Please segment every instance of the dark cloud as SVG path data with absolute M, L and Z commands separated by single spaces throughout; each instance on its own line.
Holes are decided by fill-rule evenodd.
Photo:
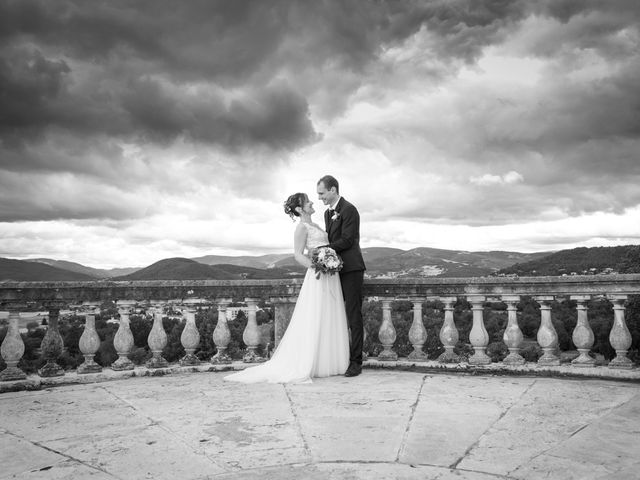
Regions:
M 270 81 L 257 87 L 247 83 L 245 75 L 258 68 L 278 42 L 269 42 L 279 18 L 263 14 L 261 4 L 254 6 L 252 2 L 225 3 L 215 2 L 179 3 L 171 2 L 87 4 L 82 2 L 9 2 L 3 4 L 1 34 L 6 42 L 0 66 L 0 112 L 0 134 L 5 147 L 41 134 L 44 129 L 59 128 L 86 134 L 102 134 L 165 141 L 183 135 L 195 141 L 212 142 L 223 148 L 260 147 L 289 150 L 316 140 L 305 98 L 283 83 Z M 203 99 L 185 94 L 195 81 L 221 91 Z M 249 95 L 226 102 L 224 88 L 249 90 Z
M 629 32 L 636 31 L 640 10 L 640 3 L 634 0 L 618 0 L 614 2 L 604 2 L 597 0 L 548 0 L 543 2 L 527 2 L 532 14 L 560 22 L 562 27 L 538 36 L 532 44 L 527 46 L 530 54 L 547 57 L 555 57 L 574 50 L 592 50 L 610 59 L 623 58 L 637 52 L 636 46 L 626 38 Z
M 168 92 L 156 81 L 147 79 L 134 82 L 123 98 L 123 109 L 129 113 L 134 129 L 147 133 L 157 142 L 183 135 L 193 140 L 215 143 L 237 150 L 246 145 L 261 145 L 277 149 L 290 149 L 316 141 L 316 134 L 309 118 L 307 101 L 285 84 L 266 86 L 259 90 L 248 91 L 239 98 L 228 101 L 217 95 L 187 95 L 177 91 Z
M 305 87 L 323 88 L 317 84 L 269 88 L 287 64 L 290 72 L 314 66 L 316 78 L 324 68 L 358 72 L 378 57 L 383 47 L 400 43 L 423 26 L 441 37 L 440 50 L 432 54 L 473 59 L 484 45 L 494 41 L 503 26 L 523 14 L 514 2 L 383 2 L 199 1 L 195 2 L 151 1 L 116 1 L 100 3 L 67 0 L 55 1 L 5 1 L 0 7 L 0 36 L 5 42 L 0 82 L 5 93 L 1 98 L 3 140 L 36 133 L 49 126 L 123 136 L 141 127 L 144 133 L 156 138 L 184 134 L 200 141 L 207 141 L 234 148 L 241 144 L 290 149 L 315 140 L 315 132 L 308 116 Z M 236 100 L 226 112 L 220 98 L 208 97 L 209 104 L 168 94 L 158 85 L 158 79 L 185 90 L 194 82 L 207 83 L 222 89 L 246 88 L 257 94 L 243 102 Z M 360 84 L 349 80 L 346 92 L 336 86 L 334 93 L 348 96 Z M 87 77 L 82 69 L 96 69 L 96 74 Z
M 607 177 L 613 185 L 620 176 L 635 180 L 640 166 L 637 157 L 640 123 L 639 62 L 637 28 L 640 7 L 638 1 L 554 0 L 315 1 L 213 0 L 185 1 L 154 0 L 94 2 L 66 0 L 4 0 L 0 4 L 0 173 L 73 172 L 75 187 L 88 177 L 129 191 L 148 180 L 158 190 L 202 181 L 202 171 L 237 190 L 245 189 L 248 177 L 257 183 L 272 160 L 283 161 L 292 153 L 321 139 L 315 120 L 330 123 L 344 111 L 355 94 L 383 72 L 388 83 L 399 82 L 392 65 L 375 63 L 391 49 L 400 49 L 419 32 L 426 38 L 422 57 L 412 56 L 405 62 L 428 72 L 425 91 L 447 76 L 454 76 L 462 65 L 472 66 L 489 45 L 499 46 L 528 21 L 546 20 L 553 25 L 547 34 L 528 37 L 513 48 L 524 57 L 543 59 L 551 64 L 537 86 L 514 93 L 469 91 L 452 116 L 424 127 L 414 118 L 403 119 L 403 134 L 418 136 L 444 158 L 464 159 L 472 166 L 489 166 L 488 173 L 502 174 L 516 168 L 531 189 L 518 185 L 491 191 L 477 187 L 448 201 L 408 207 L 406 215 L 452 222 L 505 223 L 514 218 L 531 218 L 556 206 L 572 215 L 601 210 L 619 212 L 639 199 L 630 189 L 620 188 L 621 195 L 588 195 Z M 84 202 L 77 196 L 52 197 L 7 185 L 0 220 L 142 216 L 149 206 L 131 212 L 109 192 L 99 190 L 109 201 Z M 211 152 L 190 160 L 198 178 L 172 180 L 168 165 L 154 165 L 153 153 L 177 142 L 185 142 Z M 579 69 L 585 51 L 616 65 L 594 80 L 572 81 L 567 73 Z M 364 147 L 385 143 L 384 130 L 366 133 L 356 124 L 350 143 Z M 140 155 L 141 167 L 129 164 L 122 143 L 150 148 Z M 477 172 L 465 173 L 460 185 Z M 393 89 L 389 96 L 404 94 Z
M 14 49 L 5 52 L 4 58 L 0 58 L 0 131 L 4 139 L 19 140 L 19 131 L 24 130 L 28 132 L 38 130 L 52 121 L 56 114 L 53 104 L 62 90 L 65 78 L 71 70 L 63 60 L 47 60 L 38 50 Z
M 0 222 L 33 221 L 43 221 L 63 219 L 132 219 L 145 217 L 153 213 L 158 205 L 149 199 L 142 198 L 134 191 L 124 191 L 96 181 L 89 181 L 85 178 L 67 174 L 52 176 L 19 173 L 21 174 L 4 174 L 0 179 Z

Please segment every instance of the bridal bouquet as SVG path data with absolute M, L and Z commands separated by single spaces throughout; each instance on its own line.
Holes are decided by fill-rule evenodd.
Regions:
M 343 265 L 343 261 L 331 247 L 319 247 L 318 249 L 314 250 L 311 259 L 313 267 L 316 273 L 316 278 L 319 279 L 322 273 L 334 274 L 342 269 Z

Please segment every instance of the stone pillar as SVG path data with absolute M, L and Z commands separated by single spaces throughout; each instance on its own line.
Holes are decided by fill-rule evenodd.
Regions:
M 427 354 L 423 351 L 423 347 L 427 339 L 427 332 L 425 327 L 424 327 L 422 315 L 422 299 L 412 301 L 413 305 L 413 321 L 408 334 L 410 343 L 412 344 L 414 350 L 408 355 L 408 359 L 415 361 L 428 361 Z
M 148 344 L 153 356 L 145 365 L 149 368 L 162 368 L 167 366 L 168 362 L 162 356 L 162 351 L 167 343 L 167 335 L 163 326 L 163 314 L 161 310 L 160 312 L 154 312 L 154 320 L 153 325 L 148 337 Z
M 614 322 L 609 337 L 610 344 L 616 350 L 616 356 L 609 364 L 609 368 L 624 369 L 631 369 L 633 365 L 632 361 L 627 357 L 627 353 L 632 341 L 631 335 L 625 321 L 625 307 L 626 295 L 612 295 L 608 297 L 613 302 L 614 316 Z
M 541 318 L 541 324 L 537 334 L 537 341 L 543 351 L 543 355 L 538 360 L 538 365 L 549 366 L 560 365 L 560 359 L 555 353 L 558 347 L 558 338 L 557 333 L 551 321 L 551 303 L 555 298 L 552 296 L 534 296 L 533 298 L 540 304 Z
M 59 308 L 49 308 L 49 314 L 47 330 L 41 344 L 42 356 L 47 363 L 37 371 L 41 377 L 64 376 L 64 369 L 55 362 L 61 355 L 63 351 L 63 340 L 58 330 Z
M 94 361 L 94 357 L 100 346 L 100 339 L 95 326 L 95 314 L 85 314 L 85 326 L 84 331 L 79 340 L 79 348 L 85 359 L 84 363 L 78 366 L 77 371 L 78 374 L 94 373 L 102 371 L 102 367 Z
M 473 324 L 469 336 L 470 342 L 474 349 L 474 354 L 469 359 L 469 363 L 473 365 L 486 365 L 491 363 L 491 358 L 487 355 L 486 350 L 489 340 L 489 336 L 484 324 L 483 315 L 483 307 L 482 302 L 484 302 L 485 298 L 484 296 L 477 296 L 468 296 L 468 301 L 472 304 Z
M 439 334 L 439 337 L 444 347 L 445 351 L 438 357 L 438 361 L 442 363 L 458 363 L 461 359 L 455 354 L 454 349 L 458 342 L 459 336 L 457 329 L 454 322 L 453 307 L 454 303 L 458 300 L 454 297 L 445 297 L 440 299 L 444 304 L 444 321 Z
M 214 364 L 228 364 L 232 362 L 232 360 L 228 354 L 227 350 L 231 337 L 227 322 L 227 307 L 230 302 L 231 304 L 231 299 L 222 299 L 218 301 L 218 320 L 215 328 L 213 332 L 213 341 L 216 347 L 217 353 L 209 360 Z
M 284 335 L 292 316 L 297 299 L 297 297 L 278 297 L 269 299 L 274 306 L 274 340 L 275 346 L 274 351 L 278 346 L 280 341 Z
M 129 317 L 131 308 L 135 305 L 135 301 L 122 300 L 117 302 L 118 310 L 120 317 L 119 326 L 113 341 L 114 347 L 119 357 L 111 366 L 112 369 L 117 371 L 126 370 L 132 370 L 134 367 L 133 363 L 128 357 L 134 344 L 134 339 L 130 327 L 130 322 Z
M 572 361 L 571 364 L 578 367 L 589 367 L 595 365 L 595 359 L 590 356 L 589 353 L 594 343 L 594 334 L 588 322 L 587 302 L 591 299 L 591 295 L 572 295 L 569 299 L 577 301 L 577 323 L 572 334 L 572 339 L 574 344 L 579 352 L 579 356 Z
M 383 347 L 383 351 L 380 352 L 378 356 L 378 360 L 387 361 L 394 361 L 398 359 L 398 355 L 392 348 L 396 338 L 396 331 L 392 321 L 391 310 L 391 305 L 392 299 L 388 298 L 381 299 L 382 305 L 382 322 L 378 334 L 379 340 Z
M 506 296 L 502 296 L 501 300 L 507 304 L 508 319 L 508 323 L 503 336 L 503 340 L 510 353 L 508 355 L 503 361 L 504 364 L 511 365 L 521 365 L 525 363 L 525 359 L 519 354 L 523 341 L 523 335 L 517 320 L 517 308 L 516 306 L 520 299 L 519 295 Z
M 0 348 L 0 354 L 8 367 L 0 372 L 0 381 L 13 381 L 26 379 L 26 373 L 17 366 L 25 351 L 25 346 L 19 331 L 19 312 L 15 311 L 10 311 L 9 316 L 9 326 L 5 337 Z
M 184 312 L 185 320 L 185 324 L 180 338 L 182 346 L 185 350 L 185 355 L 181 358 L 180 363 L 183 366 L 199 365 L 200 361 L 195 354 L 195 350 L 200 346 L 200 335 L 196 326 L 195 319 L 196 308 L 195 305 L 200 302 L 199 300 L 191 299 L 184 302 L 188 304 Z
M 252 298 L 246 298 L 245 301 L 248 307 L 247 318 L 247 324 L 243 333 L 243 341 L 245 344 L 247 349 L 245 354 L 243 357 L 243 362 L 248 363 L 264 362 L 266 359 L 258 355 L 257 350 L 259 346 L 261 337 L 256 318 L 256 310 L 258 299 Z

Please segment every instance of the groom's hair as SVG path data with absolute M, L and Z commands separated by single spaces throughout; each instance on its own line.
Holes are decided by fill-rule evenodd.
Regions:
M 339 182 L 333 176 L 329 175 L 325 175 L 316 183 L 318 184 L 323 183 L 325 187 L 327 190 L 331 190 L 332 186 L 336 188 L 336 193 L 339 193 Z

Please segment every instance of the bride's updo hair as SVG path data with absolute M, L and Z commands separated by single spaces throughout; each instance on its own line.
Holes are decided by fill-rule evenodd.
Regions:
M 288 215 L 293 219 L 300 216 L 300 215 L 296 210 L 297 207 L 303 207 L 308 198 L 308 196 L 304 193 L 296 193 L 289 196 L 287 200 L 284 203 L 284 212 Z

